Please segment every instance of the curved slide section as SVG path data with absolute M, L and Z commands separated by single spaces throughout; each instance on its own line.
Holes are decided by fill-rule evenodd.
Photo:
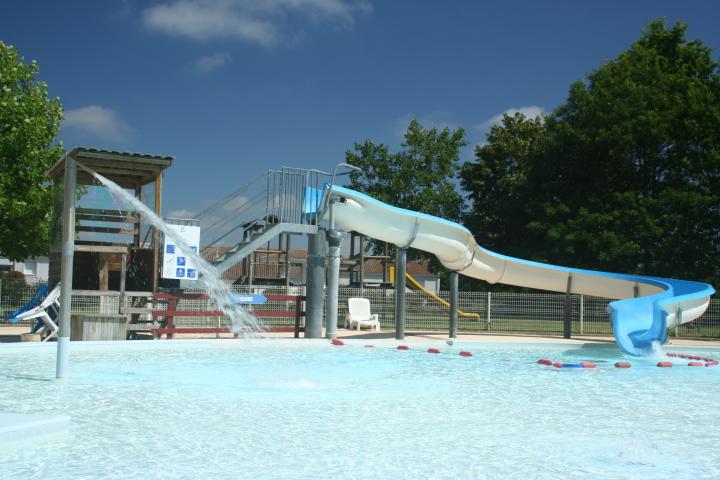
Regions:
M 471 232 L 459 224 L 436 217 L 391 206 L 357 191 L 333 185 L 327 185 L 324 194 L 328 195 L 330 191 L 341 200 L 333 203 L 334 220 L 338 225 L 399 246 L 416 248 L 434 254 L 446 268 L 484 281 L 559 292 L 567 292 L 617 299 L 609 304 L 608 309 L 611 315 L 614 335 L 619 346 L 626 352 L 633 355 L 648 355 L 652 350 L 654 342 L 666 343 L 668 329 L 695 319 L 705 313 L 714 290 L 710 285 L 697 282 L 603 272 L 563 267 L 518 259 L 489 251 L 477 245 Z M 326 219 L 328 212 L 327 206 L 321 213 Z

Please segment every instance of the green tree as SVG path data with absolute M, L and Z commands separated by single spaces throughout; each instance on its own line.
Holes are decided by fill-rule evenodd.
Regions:
M 51 192 L 45 176 L 46 170 L 63 155 L 62 145 L 55 142 L 62 115 L 61 105 L 59 99 L 49 99 L 46 84 L 36 79 L 39 69 L 35 60 L 27 64 L 14 47 L 0 42 L 0 255 L 16 260 L 48 253 L 49 220 L 51 207 Z
M 351 174 L 349 187 L 362 191 L 382 201 L 399 207 L 434 215 L 453 220 L 460 220 L 463 202 L 462 197 L 455 187 L 455 182 L 460 166 L 460 149 L 467 144 L 462 127 L 453 131 L 446 127 L 439 131 L 435 128 L 426 129 L 414 118 L 410 123 L 404 137 L 401 151 L 390 154 L 388 146 L 374 143 L 368 139 L 362 144 L 355 143 L 354 150 L 346 151 L 346 162 L 363 169 L 363 174 L 355 172 Z
M 687 41 L 685 24 L 678 23 L 668 29 L 662 20 L 654 20 L 628 50 L 589 74 L 586 80 L 572 84 L 567 101 L 546 118 L 540 140 L 512 175 L 517 189 L 511 218 L 501 218 L 513 228 L 501 230 L 494 242 L 496 246 L 511 245 L 511 253 L 541 260 L 591 268 L 704 280 L 717 283 L 720 276 L 720 66 L 712 57 L 711 50 L 699 41 Z M 465 169 L 464 182 L 476 209 L 482 211 L 476 200 L 481 198 L 490 171 L 485 166 L 492 161 L 512 171 L 517 162 L 516 152 L 506 146 L 523 139 L 524 132 L 504 122 L 500 132 L 491 130 L 488 146 L 478 149 L 476 164 Z M 470 216 L 472 222 L 484 221 L 483 216 Z M 475 224 L 473 228 L 478 231 L 488 226 Z
M 467 145 L 464 129 L 434 128 L 426 129 L 414 118 L 410 123 L 404 137 L 401 150 L 395 153 L 390 152 L 388 146 L 366 140 L 363 144 L 356 143 L 353 150 L 346 151 L 346 162 L 363 169 L 363 174 L 356 172 L 351 174 L 349 187 L 363 192 L 392 205 L 441 217 L 452 220 L 460 220 L 463 206 L 463 198 L 456 188 L 456 181 L 460 166 L 460 149 Z M 413 252 L 414 256 L 422 255 L 417 252 Z
M 469 192 L 468 199 L 474 207 L 466 214 L 465 221 L 473 230 L 478 244 L 490 249 L 511 253 L 521 253 L 529 240 L 524 233 L 526 203 L 527 173 L 530 167 L 530 161 L 542 149 L 544 137 L 543 118 L 527 118 L 521 113 L 517 113 L 512 116 L 504 115 L 500 125 L 492 126 L 487 135 L 487 144 L 475 146 L 476 162 L 464 163 L 461 174 L 463 190 Z

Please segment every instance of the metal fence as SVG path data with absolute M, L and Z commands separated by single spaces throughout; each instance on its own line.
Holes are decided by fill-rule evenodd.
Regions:
M 468 314 L 477 314 L 477 318 L 458 316 L 459 331 L 505 333 L 534 333 L 560 336 L 563 331 L 564 294 L 546 293 L 515 293 L 459 292 L 459 308 Z M 612 335 L 607 305 L 610 299 L 571 294 L 572 335 Z M 438 301 L 418 291 L 407 291 L 406 296 L 406 329 L 411 330 L 448 330 L 449 308 Z M 365 289 L 341 287 L 339 294 L 339 327 L 344 327 L 348 298 L 362 297 L 370 300 L 372 312 L 378 314 L 383 329 L 394 329 L 395 321 L 394 315 L 395 289 Z M 720 299 L 712 298 L 708 309 L 702 317 L 671 331 L 671 335 L 690 338 L 720 338 Z M 72 308 L 74 313 L 106 313 L 117 312 L 120 298 L 116 291 L 105 295 L 74 295 Z M 0 292 L 0 308 L 5 314 L 29 302 L 36 290 L 36 286 L 8 289 Z M 291 287 L 233 286 L 233 292 L 272 295 L 305 295 L 305 287 Z M 175 326 L 228 326 L 229 319 L 214 317 L 176 317 Z M 215 310 L 217 307 L 212 300 L 179 300 L 178 310 Z M 269 302 L 262 305 L 247 306 L 249 311 L 287 311 L 293 309 L 292 302 Z M 265 319 L 264 323 L 269 326 L 293 326 L 294 318 L 277 317 Z M 124 298 L 124 307 L 139 306 L 152 300 L 130 295 Z M 438 296 L 449 302 L 449 292 L 440 292 Z M 161 303 L 153 308 L 163 309 Z

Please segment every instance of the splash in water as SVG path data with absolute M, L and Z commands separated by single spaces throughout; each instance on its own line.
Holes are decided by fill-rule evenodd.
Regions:
M 663 352 L 662 344 L 658 341 L 656 340 L 651 342 L 651 352 L 648 356 L 652 358 L 656 358 L 658 359 L 663 358 L 666 356 L 664 350 Z
M 171 238 L 184 254 L 192 259 L 200 274 L 198 279 L 203 289 L 215 302 L 218 308 L 228 316 L 232 322 L 231 331 L 235 333 L 240 333 L 246 336 L 254 336 L 263 330 L 262 325 L 239 305 L 231 303 L 233 293 L 226 283 L 220 279 L 220 275 L 216 268 L 191 249 L 177 232 L 171 228 L 149 208 L 134 196 L 112 181 L 78 163 L 79 167 L 89 172 L 100 182 L 119 200 L 128 205 L 134 210 L 139 213 L 154 227 L 162 231 L 167 237 Z

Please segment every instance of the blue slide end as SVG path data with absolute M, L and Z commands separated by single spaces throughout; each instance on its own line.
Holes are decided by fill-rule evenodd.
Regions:
M 619 347 L 628 354 L 639 356 L 650 355 L 656 347 L 666 343 L 668 338 L 667 319 L 668 315 L 666 310 L 679 311 L 677 306 L 681 302 L 707 298 L 716 292 L 713 287 L 705 283 L 673 279 L 637 276 L 632 276 L 639 282 L 661 284 L 665 290 L 660 293 L 651 296 L 614 301 L 609 304 L 608 308 L 611 315 L 614 336 Z
M 656 347 L 667 342 L 667 314 L 655 306 L 656 299 L 652 296 L 611 302 L 608 307 L 611 317 L 614 336 L 619 347 L 628 354 L 639 356 L 645 356 L 651 354 Z

